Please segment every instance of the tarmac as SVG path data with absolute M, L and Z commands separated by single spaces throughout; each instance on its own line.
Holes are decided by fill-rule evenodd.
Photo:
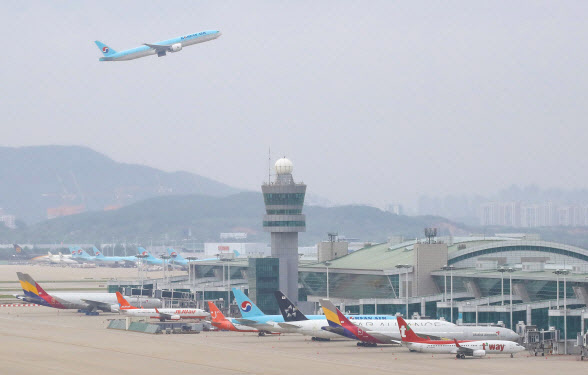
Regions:
M 107 373 L 128 374 L 232 374 L 388 374 L 393 373 L 406 374 L 494 374 L 517 373 L 548 374 L 579 374 L 588 371 L 588 361 L 580 362 L 578 356 L 557 356 L 535 357 L 524 351 L 512 358 L 508 355 L 492 355 L 479 359 L 456 360 L 453 355 L 411 353 L 404 347 L 383 347 L 369 348 L 357 347 L 353 341 L 312 342 L 309 338 L 297 335 L 273 335 L 260 337 L 252 333 L 220 332 L 204 332 L 194 335 L 155 335 L 106 329 L 109 319 L 120 318 L 116 313 L 104 313 L 99 316 L 86 316 L 71 310 L 58 310 L 40 307 L 0 307 L 0 374 L 103 374 Z

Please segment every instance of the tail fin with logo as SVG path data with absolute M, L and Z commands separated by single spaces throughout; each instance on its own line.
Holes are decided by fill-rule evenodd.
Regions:
M 283 317 L 285 322 L 298 321 L 304 321 L 309 319 L 301 312 L 298 309 L 281 291 L 275 291 L 274 294 L 278 304 L 281 313 Z
M 121 293 L 117 291 L 116 294 L 117 299 L 120 309 L 123 310 L 137 309 L 137 307 L 131 305 L 124 297 Z
M 42 305 L 47 306 L 58 308 L 65 308 L 59 299 L 54 298 L 50 295 L 37 283 L 34 280 L 30 275 L 24 273 L 16 272 L 18 277 L 22 288 L 25 294 L 25 297 L 29 298 L 29 301 L 35 303 Z
M 369 334 L 362 328 L 357 326 L 341 313 L 330 300 L 320 299 L 320 303 L 324 313 L 329 323 L 329 327 L 322 327 L 325 328 L 331 328 L 326 330 L 334 332 L 346 337 L 364 342 L 377 343 L 383 342 Z
M 97 248 L 93 246 L 92 248 L 94 256 L 97 258 L 103 258 L 104 256 Z
M 139 253 L 139 254 L 143 255 L 147 255 L 147 258 L 145 259 L 157 259 L 148 251 L 144 248 L 142 247 L 138 247 Z
M 232 287 L 232 291 L 236 301 L 243 318 L 257 317 L 265 315 L 242 291 Z
M 112 49 L 103 43 L 99 41 L 96 40 L 95 43 L 101 51 L 105 57 L 108 57 L 117 53 L 114 49 Z
M 421 337 L 418 336 L 411 328 L 402 317 L 398 316 L 397 319 L 399 329 L 402 342 L 416 342 L 427 341 Z
M 169 256 L 178 261 L 186 261 L 186 259 L 182 257 L 179 253 L 172 248 L 168 248 L 167 251 Z
M 212 322 L 216 323 L 220 323 L 226 320 L 226 319 L 224 315 L 212 301 L 208 301 L 208 304 Z

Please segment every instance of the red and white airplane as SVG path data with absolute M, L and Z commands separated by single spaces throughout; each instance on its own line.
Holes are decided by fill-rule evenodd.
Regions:
M 133 306 L 124 298 L 120 292 L 116 292 L 116 294 L 119 306 L 119 311 L 130 316 L 147 317 L 161 320 L 159 321 L 189 319 L 206 319 L 210 317 L 210 314 L 201 309 L 191 308 L 160 308 L 162 309 L 152 308 L 146 309 Z
M 431 340 L 420 336 L 415 333 L 402 317 L 397 317 L 402 342 L 409 350 L 425 353 L 455 354 L 457 358 L 463 359 L 467 356 L 476 357 L 483 357 L 487 354 L 510 354 L 512 359 L 514 354 L 526 349 L 516 342 L 500 340 L 475 341 L 469 340 Z

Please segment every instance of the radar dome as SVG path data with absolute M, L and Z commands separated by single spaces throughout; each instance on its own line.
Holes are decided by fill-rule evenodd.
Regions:
M 284 157 L 276 161 L 275 166 L 276 173 L 279 175 L 284 174 L 291 174 L 293 170 L 293 166 L 292 162 L 288 159 Z

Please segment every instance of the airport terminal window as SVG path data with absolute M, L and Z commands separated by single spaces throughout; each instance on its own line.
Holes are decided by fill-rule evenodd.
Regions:
M 300 209 L 285 209 L 275 210 L 270 209 L 266 210 L 266 212 L 268 215 L 298 215 L 302 213 L 302 210 Z
M 264 200 L 266 205 L 287 205 L 302 206 L 304 202 L 305 193 L 265 193 L 264 196 Z
M 263 221 L 263 226 L 266 227 L 304 227 L 305 225 L 305 221 Z

